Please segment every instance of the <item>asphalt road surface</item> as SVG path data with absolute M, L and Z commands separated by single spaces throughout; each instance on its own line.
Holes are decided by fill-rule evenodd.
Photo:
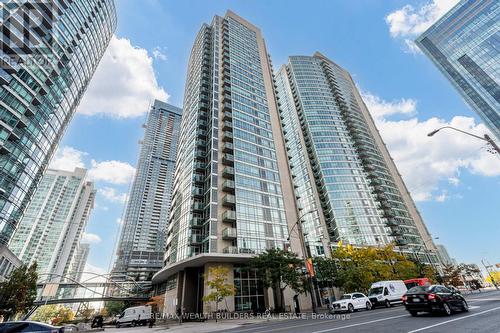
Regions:
M 245 333 L 305 333 L 352 332 L 360 333 L 365 332 L 369 333 L 386 332 L 394 333 L 401 332 L 409 333 L 424 332 L 428 333 L 433 332 L 451 332 L 455 333 L 464 332 L 477 332 L 500 333 L 500 292 L 490 291 L 466 296 L 470 308 L 469 312 L 454 313 L 450 316 L 421 314 L 417 317 L 412 317 L 401 304 L 388 309 L 382 308 L 369 311 L 361 311 L 353 313 L 348 319 L 333 318 L 324 318 L 290 319 L 249 325 L 218 332 Z

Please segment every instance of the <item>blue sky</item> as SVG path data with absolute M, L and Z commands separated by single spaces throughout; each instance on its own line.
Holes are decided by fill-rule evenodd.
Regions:
M 116 0 L 118 11 L 118 28 L 75 117 L 69 127 L 52 165 L 62 168 L 86 166 L 98 189 L 96 204 L 85 237 L 91 244 L 89 268 L 100 272 L 108 269 L 120 226 L 118 222 L 123 213 L 123 203 L 136 162 L 147 109 L 153 98 L 162 98 L 177 106 L 182 105 L 186 66 L 194 37 L 203 22 L 210 22 L 214 14 L 223 15 L 229 8 L 262 29 L 275 69 L 284 63 L 289 55 L 310 55 L 318 50 L 352 73 L 406 182 L 431 233 L 460 261 L 478 263 L 483 257 L 492 262 L 500 262 L 500 231 L 498 227 L 500 201 L 500 159 L 486 152 L 482 143 L 444 130 L 431 139 L 425 134 L 441 125 L 450 124 L 480 134 L 487 132 L 478 117 L 468 108 L 458 94 L 427 58 L 415 49 L 411 41 L 431 23 L 453 5 L 457 0 L 412 1 L 408 0 L 304 1 L 276 0 L 232 1 L 184 0 Z

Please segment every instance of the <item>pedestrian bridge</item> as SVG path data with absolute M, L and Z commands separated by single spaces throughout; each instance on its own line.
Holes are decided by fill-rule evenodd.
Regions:
M 75 280 L 70 276 L 64 276 L 56 274 L 41 274 L 37 283 L 37 295 L 32 309 L 26 314 L 25 318 L 27 318 L 36 311 L 39 306 L 53 304 L 68 304 L 97 302 L 114 301 L 146 302 L 150 299 L 152 289 L 150 281 L 135 281 L 125 276 L 113 274 L 97 274 L 89 272 L 82 272 L 92 277 L 82 281 Z

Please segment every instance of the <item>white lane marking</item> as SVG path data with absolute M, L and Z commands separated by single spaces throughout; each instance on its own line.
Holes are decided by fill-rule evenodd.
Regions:
M 321 333 L 334 331 L 346 328 L 355 327 L 378 322 L 385 321 L 398 318 L 404 317 L 408 317 L 408 314 L 403 314 L 405 315 L 401 315 L 374 320 L 344 326 L 333 328 L 318 331 L 314 331 L 310 333 Z
M 376 310 L 371 310 L 364 313 L 354 316 L 351 315 L 350 319 L 345 320 L 350 320 L 364 317 L 369 316 L 373 314 L 380 313 Z M 309 323 L 300 325 L 294 325 L 293 328 L 312 326 L 328 322 L 330 319 L 323 319 L 325 320 L 314 321 L 313 323 Z M 287 330 L 291 327 L 280 327 L 263 331 L 255 331 L 261 333 L 267 332 L 271 332 L 283 330 Z M 238 333 L 256 330 L 263 328 L 264 327 L 252 327 L 254 328 L 249 328 L 241 330 L 237 330 Z M 404 308 L 400 307 L 389 310 L 379 311 L 382 313 L 396 312 L 398 310 L 405 310 Z M 270 322 L 279 323 L 286 322 L 287 320 L 282 320 L 272 321 Z M 338 321 L 337 319 L 333 319 L 334 322 Z M 297 321 L 300 321 L 300 319 L 293 319 Z M 314 320 L 309 318 L 306 320 Z M 258 323 L 254 325 L 259 325 Z M 343 314 L 346 315 L 348 314 Z
M 432 325 L 424 327 L 414 330 L 407 332 L 409 333 L 413 333 L 422 331 L 431 328 L 443 325 L 448 323 L 457 321 L 476 316 L 486 313 L 494 311 L 500 309 L 500 307 L 496 307 L 496 308 L 489 309 L 484 311 L 465 316 L 450 320 L 449 320 Z
M 491 301 L 500 301 L 500 298 L 485 298 L 481 299 L 473 299 L 467 300 L 470 302 L 474 302 Z
M 475 309 L 477 309 L 481 307 L 482 306 L 472 305 L 474 306 L 469 306 L 469 308 L 470 310 Z

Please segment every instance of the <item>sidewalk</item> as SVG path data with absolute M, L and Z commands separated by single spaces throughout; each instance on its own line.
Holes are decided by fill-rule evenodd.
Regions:
M 287 319 L 257 319 L 224 319 L 217 322 L 214 320 L 210 320 L 202 322 L 185 322 L 181 324 L 177 322 L 170 322 L 165 324 L 161 324 L 155 325 L 153 329 L 149 329 L 149 331 L 157 332 L 164 332 L 162 331 L 181 333 L 203 333 L 223 330 L 227 330 L 247 325 L 254 324 L 284 320 Z

